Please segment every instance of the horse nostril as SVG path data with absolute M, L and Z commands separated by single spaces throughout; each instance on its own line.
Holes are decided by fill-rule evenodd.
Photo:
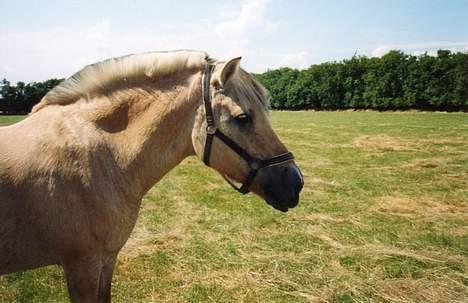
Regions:
M 298 181 L 295 188 L 297 194 L 298 193 L 302 190 L 304 183 L 304 181 L 302 177 L 303 176 L 299 176 Z

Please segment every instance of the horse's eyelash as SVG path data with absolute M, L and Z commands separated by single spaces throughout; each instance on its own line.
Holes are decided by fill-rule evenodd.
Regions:
M 242 113 L 236 116 L 235 117 L 236 120 L 244 122 L 249 122 L 251 121 L 251 117 L 247 114 L 246 113 Z

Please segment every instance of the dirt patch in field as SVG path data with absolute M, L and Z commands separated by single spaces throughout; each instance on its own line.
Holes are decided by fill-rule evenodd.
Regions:
M 438 216 L 457 216 L 461 217 L 463 216 L 468 218 L 468 207 L 465 203 L 449 204 L 440 202 L 427 198 L 412 199 L 412 198 L 400 196 L 401 197 L 387 196 L 380 199 L 380 201 L 376 204 L 375 209 L 380 212 L 389 213 L 410 217 L 425 217 L 429 216 L 433 217 Z
M 354 139 L 352 145 L 354 147 L 363 149 L 367 151 L 379 152 L 392 151 L 417 151 L 416 147 L 411 143 L 395 137 L 390 136 L 383 134 L 377 135 L 366 135 L 360 136 Z

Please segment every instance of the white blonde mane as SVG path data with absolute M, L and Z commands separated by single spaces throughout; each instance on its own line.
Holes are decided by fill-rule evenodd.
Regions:
M 149 80 L 183 71 L 200 70 L 204 68 L 210 59 L 207 53 L 202 51 L 186 50 L 177 50 L 179 51 L 159 52 L 152 52 L 130 55 L 122 57 L 109 59 L 104 61 L 89 65 L 85 67 L 71 77 L 65 80 L 45 95 L 39 103 L 33 107 L 32 113 L 36 112 L 48 105 L 65 105 L 75 102 L 81 98 L 86 98 L 91 95 L 108 92 L 111 88 L 127 86 L 136 81 Z

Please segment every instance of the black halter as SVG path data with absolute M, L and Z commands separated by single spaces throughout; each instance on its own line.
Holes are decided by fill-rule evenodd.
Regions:
M 235 189 L 243 194 L 249 193 L 249 188 L 258 172 L 260 170 L 264 168 L 281 164 L 292 161 L 294 158 L 293 154 L 289 152 L 272 157 L 268 159 L 259 159 L 252 156 L 240 146 L 219 130 L 215 125 L 212 108 L 210 86 L 211 74 L 214 66 L 209 64 L 202 78 L 203 96 L 207 126 L 206 130 L 207 134 L 204 150 L 203 160 L 206 165 L 210 167 L 210 161 L 211 149 L 214 137 L 216 137 L 229 147 L 242 158 L 246 161 L 249 167 L 249 172 L 242 185 L 238 187 L 231 182 L 228 178 L 223 175 L 224 179 Z

